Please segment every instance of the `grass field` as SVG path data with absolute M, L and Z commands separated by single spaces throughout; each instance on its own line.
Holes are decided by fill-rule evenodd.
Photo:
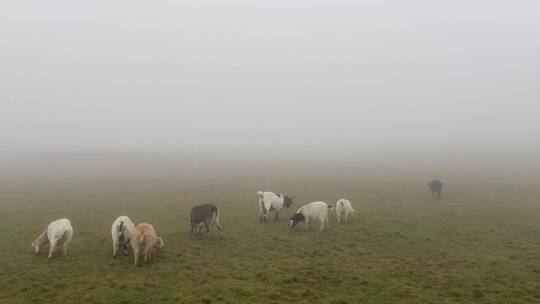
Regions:
M 20 164 L 4 163 L 0 177 L 0 230 L 2 237 L 0 268 L 0 303 L 401 303 L 540 303 L 540 173 L 533 168 L 450 166 L 435 168 L 425 163 L 391 165 L 314 163 L 284 163 L 277 161 L 262 164 L 255 161 L 172 161 L 166 157 L 143 161 L 137 158 L 100 156 L 95 160 L 60 157 L 30 161 Z M 129 215 L 133 221 L 152 223 L 167 245 L 150 263 L 140 267 L 134 267 L 132 257 L 111 257 L 110 225 L 121 214 Z M 341 197 L 349 198 L 360 215 L 345 225 L 337 226 L 335 214 L 330 217 L 331 228 L 328 232 L 303 231 L 303 225 L 293 232 L 287 231 L 287 218 L 301 205 L 318 199 L 333 203 Z M 46 261 L 45 254 L 32 255 L 30 244 L 49 222 L 60 217 L 69 217 L 76 231 L 67 256 Z M 185 219 L 192 204 L 212 201 L 220 207 L 225 239 L 198 240 L 191 237 Z M 280 222 L 258 223 L 257 190 L 271 190 L 293 195 L 297 205 L 283 213 Z M 425 184 L 434 176 L 447 183 L 441 201 L 432 200 Z

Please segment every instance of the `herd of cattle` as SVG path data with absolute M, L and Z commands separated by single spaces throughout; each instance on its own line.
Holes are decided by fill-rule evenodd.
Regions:
M 139 258 L 143 256 L 145 263 L 150 258 L 153 250 L 165 247 L 164 243 L 151 224 L 141 223 L 135 226 L 128 216 L 119 216 L 113 223 L 111 229 L 113 248 L 113 257 L 116 257 L 120 248 L 128 256 L 128 245 L 132 248 L 135 266 L 138 265 Z M 51 222 L 45 230 L 31 243 L 36 255 L 48 245 L 49 249 L 48 259 L 52 257 L 54 253 L 61 252 L 66 257 L 68 246 L 73 236 L 73 229 L 69 220 L 64 218 Z M 289 229 L 292 230 L 299 222 L 305 222 L 305 229 L 310 228 L 312 223 L 316 222 L 320 224 L 319 232 L 328 227 L 328 213 L 333 207 L 325 202 L 317 201 L 303 206 L 289 219 Z M 219 210 L 214 204 L 203 204 L 192 207 L 189 219 L 192 234 L 202 234 L 202 229 L 206 228 L 206 239 L 212 225 L 216 226 L 222 238 L 222 229 L 219 219 Z M 293 198 L 279 193 L 258 191 L 260 212 L 259 217 L 261 222 L 266 222 L 269 211 L 274 211 L 276 221 L 281 209 L 290 207 L 294 203 Z M 335 208 L 338 224 L 348 221 L 348 217 L 358 213 L 347 199 L 339 199 L 336 204 Z M 434 180 L 427 184 L 432 195 L 441 198 L 442 182 Z

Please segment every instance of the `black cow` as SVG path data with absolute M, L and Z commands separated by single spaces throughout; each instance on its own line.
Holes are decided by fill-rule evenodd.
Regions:
M 436 192 L 437 194 L 437 198 L 441 199 L 441 192 L 443 187 L 443 183 L 441 181 L 437 180 L 433 180 L 427 184 L 431 192 L 432 197 L 436 196 L 435 195 Z

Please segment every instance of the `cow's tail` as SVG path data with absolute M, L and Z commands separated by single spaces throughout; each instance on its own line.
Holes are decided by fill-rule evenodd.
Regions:
M 212 214 L 212 216 L 214 220 L 218 217 L 219 213 L 218 208 L 216 206 L 212 206 L 211 210 L 210 210 Z
M 117 227 L 117 234 L 118 236 L 122 236 L 123 235 L 126 228 L 126 226 L 122 220 L 119 225 Z
M 214 222 L 216 225 L 219 231 L 222 232 L 223 230 L 223 229 L 220 223 L 219 218 L 219 211 L 217 207 L 214 207 L 213 214 L 214 212 Z
M 327 204 L 328 209 L 332 210 L 333 208 L 333 206 L 329 204 Z
M 261 215 L 265 213 L 266 211 L 265 207 L 264 206 L 264 193 L 262 191 L 258 191 L 257 193 L 259 197 L 259 199 L 260 211 Z
M 142 247 L 140 246 L 142 246 L 145 240 L 146 236 L 146 234 L 142 233 L 144 234 L 140 235 L 140 237 L 138 241 L 139 241 L 139 245 L 141 249 Z
M 354 215 L 358 215 L 359 214 L 356 210 L 351 207 L 351 214 Z

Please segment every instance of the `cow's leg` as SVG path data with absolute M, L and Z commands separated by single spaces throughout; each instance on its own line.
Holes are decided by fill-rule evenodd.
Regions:
M 208 239 L 209 231 L 210 233 L 210 228 L 209 224 L 205 223 L 206 231 L 205 238 Z
M 328 230 L 329 228 L 329 220 L 327 216 L 324 217 L 325 223 L 325 225 Z
M 266 211 L 264 206 L 263 203 L 264 202 L 259 202 L 260 206 L 260 211 L 259 216 L 261 224 L 263 221 L 264 223 L 264 219 L 265 213 Z
M 147 263 L 149 258 L 151 255 L 152 251 L 152 247 L 148 248 L 145 248 L 144 255 L 144 259 L 145 263 Z
M 118 249 L 118 243 L 117 241 L 113 241 L 113 257 L 114 259 L 117 255 Z
M 264 218 L 264 222 L 267 222 L 267 217 L 270 211 L 271 210 L 267 209 L 265 211 Z
M 67 256 L 68 247 L 68 243 L 67 242 L 64 242 L 63 246 L 62 244 L 62 251 L 64 256 Z
M 134 265 L 137 266 L 138 260 L 139 250 L 138 246 L 135 241 L 136 240 L 132 240 L 131 245 L 134 258 Z
M 123 251 L 125 256 L 128 256 L 129 255 L 128 250 L 127 243 L 123 244 Z
M 275 213 L 275 221 L 278 221 L 278 218 L 279 212 L 276 208 Z
M 202 225 L 198 224 L 200 225 L 197 225 L 197 236 L 198 238 L 202 238 Z
M 139 254 L 141 253 L 137 252 L 134 252 L 134 266 L 137 266 L 138 264 Z
M 53 255 L 57 248 L 56 247 L 57 240 L 52 239 L 50 243 L 50 247 L 49 254 L 47 259 L 50 259 Z
M 222 232 L 223 230 L 219 222 L 219 215 L 217 215 L 215 220 L 215 224 L 220 234 L 220 238 L 223 239 L 223 234 Z

